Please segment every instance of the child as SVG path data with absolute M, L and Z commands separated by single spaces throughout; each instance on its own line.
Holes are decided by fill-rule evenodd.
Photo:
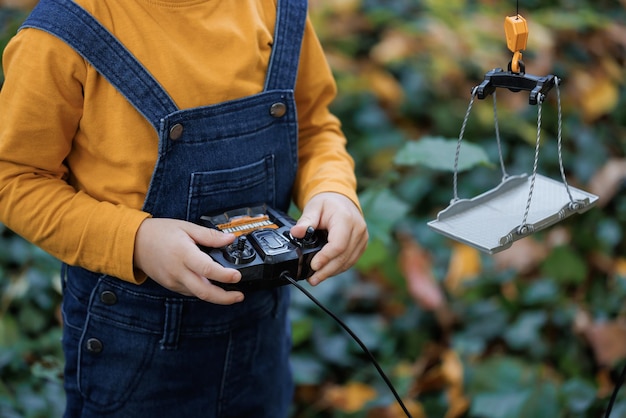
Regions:
M 286 417 L 294 388 L 289 370 L 288 286 L 253 292 L 226 291 L 209 280 L 232 284 L 241 279 L 238 271 L 220 266 L 196 246 L 220 247 L 232 242 L 234 237 L 195 224 L 201 215 L 263 202 L 285 212 L 292 200 L 304 210 L 291 234 L 302 238 L 308 226 L 328 230 L 328 242 L 312 261 L 314 285 L 354 265 L 367 243 L 367 230 L 357 202 L 353 167 L 338 120 L 327 111 L 336 91 L 332 76 L 306 12 L 305 0 L 74 0 L 43 0 L 7 47 L 3 59 L 6 81 L 0 93 L 0 222 L 62 260 L 66 409 L 65 417 Z

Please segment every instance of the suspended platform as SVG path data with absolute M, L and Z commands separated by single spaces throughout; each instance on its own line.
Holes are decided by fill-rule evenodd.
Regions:
M 505 29 L 507 36 L 507 45 L 514 54 L 507 71 L 497 68 L 485 74 L 483 82 L 472 89 L 472 94 L 457 143 L 454 167 L 453 198 L 450 205 L 439 213 L 436 219 L 427 223 L 432 229 L 448 237 L 493 255 L 510 247 L 516 241 L 555 224 L 575 213 L 583 213 L 595 205 L 599 197 L 568 185 L 562 158 L 562 120 L 559 78 L 553 75 L 540 77 L 526 73 L 520 50 L 525 49 L 528 31 L 525 19 L 519 15 L 505 18 Z M 503 181 L 496 187 L 471 199 L 459 199 L 457 185 L 459 155 L 465 130 L 475 98 L 483 99 L 493 95 L 494 121 Z M 497 116 L 496 91 L 499 87 L 514 92 L 529 91 L 529 105 L 537 105 L 537 134 L 532 175 L 523 174 L 512 176 L 506 173 Z M 558 118 L 557 151 L 562 181 L 555 181 L 537 173 L 541 138 L 542 105 L 549 91 L 554 88 L 557 94 Z
M 570 186 L 571 200 L 567 189 L 562 182 L 537 174 L 535 178 L 533 196 L 528 212 L 525 225 L 520 223 L 525 214 L 532 177 L 523 174 L 507 177 L 496 187 L 471 199 L 460 199 L 453 202 L 438 214 L 437 219 L 427 223 L 430 227 L 441 234 L 490 254 L 494 254 L 510 247 L 516 241 L 533 233 L 549 227 L 575 213 L 583 213 L 595 205 L 599 197 Z

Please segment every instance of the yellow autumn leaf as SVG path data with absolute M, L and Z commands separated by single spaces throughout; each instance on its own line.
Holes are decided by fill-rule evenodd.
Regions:
M 330 10 L 336 13 L 353 14 L 360 8 L 361 4 L 361 0 L 309 0 L 309 10 L 314 11 L 325 9 Z
M 404 97 L 404 93 L 401 85 L 390 73 L 380 68 L 370 66 L 364 71 L 363 75 L 371 92 L 373 92 L 380 101 L 390 106 L 397 106 L 402 103 Z
M 481 271 L 482 265 L 479 251 L 467 245 L 455 242 L 453 245 L 452 254 L 450 260 L 447 274 L 444 282 L 449 292 L 454 293 L 458 292 L 463 282 L 475 278 Z
M 416 53 L 416 48 L 417 48 L 415 39 L 411 37 L 407 34 L 399 31 L 389 31 L 384 36 L 379 43 L 372 48 L 370 52 L 370 56 L 375 63 L 385 64 L 404 59 Z
M 411 415 L 412 418 L 427 418 L 426 414 L 422 405 L 419 403 L 411 399 L 403 400 L 404 405 Z M 391 405 L 385 410 L 384 418 L 405 418 L 406 414 L 399 404 L 397 402 Z M 378 418 L 378 415 L 375 416 Z
M 448 383 L 448 389 L 445 391 L 448 398 L 449 407 L 444 418 L 460 418 L 466 413 L 470 403 L 469 399 L 465 396 L 463 383 L 464 371 L 462 362 L 457 353 L 452 350 L 446 350 L 442 355 L 442 362 L 441 369 Z
M 579 71 L 574 74 L 573 79 L 573 84 L 576 90 L 576 96 L 579 100 L 579 104 L 581 108 L 585 120 L 589 122 L 596 120 L 600 117 L 612 111 L 617 105 L 619 98 L 619 89 L 615 81 L 606 75 L 598 72 L 596 74 Z
M 363 410 L 364 406 L 370 401 L 376 398 L 377 394 L 376 390 L 372 386 L 357 382 L 351 382 L 344 386 L 333 386 L 326 390 L 324 394 L 324 402 L 335 409 L 343 411 L 343 412 L 352 413 Z
M 615 275 L 621 278 L 626 279 L 626 258 L 621 257 L 615 260 L 614 268 L 615 274 Z

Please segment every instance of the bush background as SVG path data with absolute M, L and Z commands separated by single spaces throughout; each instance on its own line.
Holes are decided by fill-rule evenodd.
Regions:
M 600 196 L 598 207 L 525 239 L 497 256 L 486 256 L 432 232 L 426 226 L 452 199 L 451 144 L 455 144 L 473 88 L 489 69 L 507 66 L 510 58 L 503 31 L 504 16 L 516 14 L 516 3 L 485 0 L 310 0 L 311 15 L 338 82 L 339 95 L 333 109 L 342 121 L 357 168 L 359 190 L 371 237 L 368 250 L 354 269 L 311 290 L 361 337 L 392 380 L 414 417 L 476 418 L 555 417 L 600 417 L 603 413 L 626 356 L 626 237 L 626 156 L 625 121 L 626 2 L 602 0 L 521 0 L 519 12 L 528 20 L 530 34 L 524 58 L 527 73 L 562 77 L 564 160 L 569 183 Z M 63 403 L 59 308 L 58 262 L 0 226 L 0 417 L 61 417 Z M 293 291 L 294 372 L 298 383 L 293 417 L 403 417 L 393 397 L 359 347 L 334 322 L 302 294 Z M 496 185 L 500 175 L 491 100 L 476 101 L 466 131 L 463 152 L 473 152 L 459 178 L 459 195 L 472 197 Z M 526 93 L 498 92 L 498 115 L 507 170 L 513 174 L 532 171 L 537 124 L 537 107 L 528 105 Z M 543 106 L 543 128 L 539 173 L 560 179 L 556 147 L 557 106 L 553 92 Z M 34 1 L 0 0 L 0 50 L 5 46 Z M 620 392 L 611 417 L 626 417 L 626 393 Z

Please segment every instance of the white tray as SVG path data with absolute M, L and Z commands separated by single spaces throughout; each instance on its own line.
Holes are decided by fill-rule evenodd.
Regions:
M 598 199 L 596 195 L 568 186 L 576 205 L 572 205 L 564 183 L 537 174 L 529 212 L 525 228 L 521 228 L 528 199 L 531 177 L 523 174 L 509 177 L 493 189 L 471 199 L 460 199 L 453 202 L 438 214 L 437 219 L 427 223 L 432 229 L 448 237 L 469 245 L 489 254 L 494 254 L 510 247 L 515 241 L 552 225 L 575 213 L 583 213 L 595 205 Z

